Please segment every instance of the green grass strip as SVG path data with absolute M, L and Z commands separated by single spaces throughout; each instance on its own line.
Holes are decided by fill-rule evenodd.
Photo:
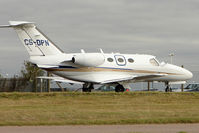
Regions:
M 56 93 L 0 93 L 0 126 L 15 125 L 21 126 L 26 125 L 91 125 L 98 124 L 96 125 L 113 124 L 150 124 L 154 123 L 158 124 L 169 123 L 199 123 L 199 93 L 179 93 L 149 92 L 131 92 L 123 93 L 107 92 L 85 93 L 74 92 Z

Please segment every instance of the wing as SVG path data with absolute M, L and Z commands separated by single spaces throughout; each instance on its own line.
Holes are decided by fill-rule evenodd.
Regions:
M 144 81 L 148 80 L 159 77 L 163 77 L 169 74 L 149 74 L 151 75 L 148 75 L 138 76 L 134 78 L 135 83 L 137 80 L 137 82 L 140 81 Z
M 114 75 L 110 75 L 109 78 L 104 77 L 105 80 L 101 81 L 100 84 L 112 83 L 117 82 L 125 82 L 123 81 L 130 82 L 136 82 L 149 80 L 153 78 L 166 76 L 168 74 L 151 74 L 149 75 L 144 75 L 140 76 L 136 75 L 129 76 L 131 75 L 116 75 L 118 76 Z
M 166 76 L 166 74 L 158 74 L 144 75 L 140 76 L 134 75 L 118 74 L 110 74 L 106 75 L 96 75 L 93 77 L 94 79 L 93 81 L 89 81 L 97 84 L 103 84 L 119 82 L 137 82 L 142 81 L 149 80 L 153 78 Z M 45 79 L 49 79 L 54 81 L 61 82 L 76 84 L 84 84 L 84 82 L 77 81 L 64 78 L 60 77 L 53 77 L 41 76 L 36 78 Z
M 186 84 L 186 81 L 178 81 L 174 82 L 169 82 L 170 85 L 175 84 Z
M 49 77 L 45 76 L 41 76 L 36 78 L 44 79 L 48 79 L 58 82 L 62 82 L 76 84 L 84 84 L 84 82 L 82 82 L 71 80 L 65 78 L 59 77 Z
M 127 76 L 125 77 L 126 76 L 122 77 L 107 79 L 105 80 L 100 82 L 100 84 L 112 83 L 116 82 L 129 81 L 136 77 L 137 76 Z

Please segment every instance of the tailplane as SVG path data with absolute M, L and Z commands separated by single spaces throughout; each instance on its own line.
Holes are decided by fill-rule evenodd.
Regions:
M 37 28 L 33 22 L 19 21 L 9 21 L 9 24 L 11 25 L 6 25 L 0 26 L 0 28 L 6 27 L 10 27 L 14 28 L 23 44 L 26 48 L 30 56 L 39 56 L 56 55 L 61 54 L 64 52 L 59 48 L 46 36 Z

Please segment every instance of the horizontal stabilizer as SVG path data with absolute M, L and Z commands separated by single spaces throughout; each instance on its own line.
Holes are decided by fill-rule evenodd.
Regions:
M 9 24 L 11 25 L 0 25 L 0 28 L 4 28 L 15 27 L 25 25 L 30 25 L 34 24 L 34 22 L 20 21 L 9 21 Z
M 45 76 L 41 76 L 36 78 L 43 79 L 48 79 L 52 80 L 56 82 L 62 82 L 66 83 L 79 84 L 84 84 L 84 82 L 82 82 L 71 80 L 65 78 L 59 77 L 49 77 Z
M 13 26 L 7 25 L 0 25 L 0 28 L 8 28 Z
M 38 65 L 37 63 L 37 67 L 42 68 L 54 68 L 59 66 L 53 65 Z
M 10 26 L 14 27 L 15 26 L 27 25 L 34 24 L 34 22 L 20 21 L 9 21 L 10 25 Z

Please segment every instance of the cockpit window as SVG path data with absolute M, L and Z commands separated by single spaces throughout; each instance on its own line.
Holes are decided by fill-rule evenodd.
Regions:
M 153 58 L 154 59 L 150 59 L 150 63 L 154 66 L 159 66 L 159 63 Z

